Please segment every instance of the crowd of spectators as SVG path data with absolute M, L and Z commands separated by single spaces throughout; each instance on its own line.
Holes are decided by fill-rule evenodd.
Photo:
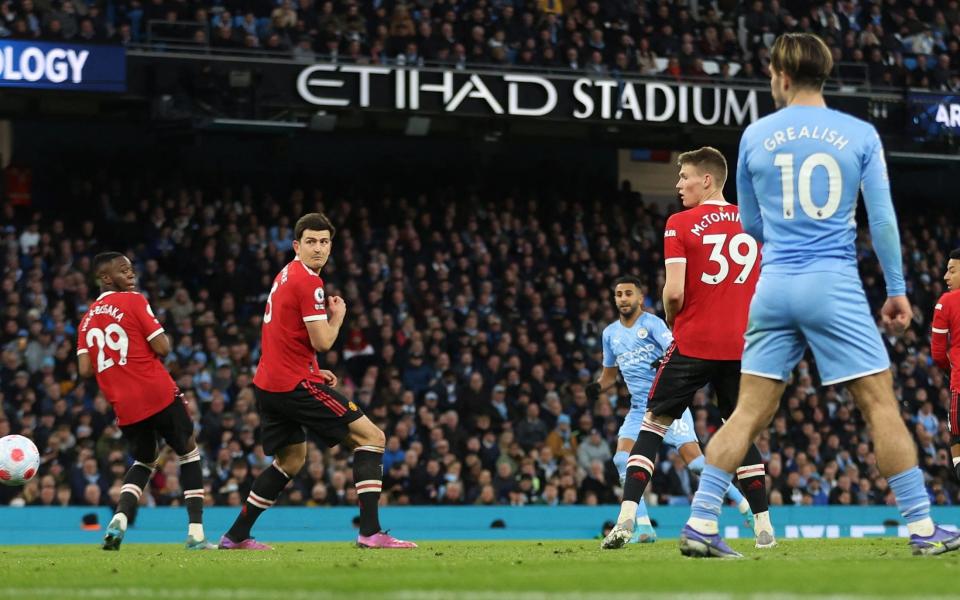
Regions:
M 147 44 L 160 49 L 173 43 L 192 46 L 197 50 L 259 50 L 278 53 L 306 62 L 323 61 L 415 65 L 426 62 L 458 66 L 494 65 L 506 68 L 567 69 L 597 76 L 656 75 L 679 79 L 716 78 L 756 79 L 768 76 L 770 46 L 777 33 L 810 32 L 820 35 L 832 48 L 837 66 L 836 78 L 847 83 L 902 88 L 907 86 L 960 91 L 960 5 L 957 0 L 843 0 L 837 1 L 765 0 L 417 0 L 408 2 L 337 0 L 4 0 L 0 6 L 0 37 L 94 43 Z
M 305 211 L 324 210 L 338 227 L 331 261 L 323 271 L 328 293 L 345 297 L 349 315 L 334 349 L 320 357 L 322 365 L 339 373 L 340 389 L 385 430 L 384 504 L 589 504 L 617 502 L 620 485 L 610 458 L 630 398 L 622 384 L 591 404 L 583 386 L 598 375 L 601 363 L 600 332 L 617 317 L 608 286 L 617 276 L 630 272 L 646 282 L 646 311 L 661 312 L 663 211 L 627 188 L 583 195 L 439 188 L 408 195 L 382 189 L 345 192 L 298 189 L 281 194 L 244 187 L 172 189 L 86 181 L 61 206 L 85 207 L 81 219 L 1 205 L 0 220 L 3 263 L 0 326 L 0 436 L 18 432 L 34 439 L 43 457 L 39 475 L 23 488 L 0 488 L 0 503 L 39 505 L 114 505 L 118 499 L 122 475 L 131 461 L 108 404 L 92 380 L 78 380 L 75 356 L 77 323 L 98 291 L 89 269 L 93 254 L 109 249 L 125 251 L 136 265 L 140 284 L 173 342 L 166 365 L 187 399 L 201 448 L 208 504 L 240 506 L 255 476 L 272 460 L 262 452 L 250 379 L 260 353 L 259 330 L 271 279 L 291 258 L 292 224 Z M 815 365 L 806 359 L 797 367 L 772 426 L 760 438 L 772 504 L 892 504 L 860 415 L 842 386 L 819 387 Z M 948 219 L 900 210 L 906 276 L 917 316 L 902 339 L 887 338 L 903 417 L 913 432 L 933 503 L 960 503 L 948 449 L 948 378 L 930 360 L 928 335 L 930 311 L 943 289 L 941 274 L 949 248 L 960 245 L 960 229 Z M 307 464 L 278 502 L 287 505 L 352 505 L 357 501 L 347 452 L 310 443 Z M 665 451 L 647 498 L 654 503 L 687 503 L 697 483 L 673 451 Z M 143 504 L 176 505 L 182 502 L 176 459 L 167 448 Z M 881 274 L 864 231 L 857 246 L 868 299 L 877 310 L 885 297 Z M 696 432 L 706 444 L 721 422 L 706 390 L 696 399 Z

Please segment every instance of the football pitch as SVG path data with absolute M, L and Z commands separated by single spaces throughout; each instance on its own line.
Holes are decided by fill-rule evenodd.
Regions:
M 493 600 L 501 598 L 602 600 L 624 598 L 791 598 L 825 596 L 840 598 L 910 597 L 929 599 L 955 597 L 960 551 L 938 557 L 912 557 L 902 539 L 785 540 L 774 550 L 759 552 L 746 540 L 735 540 L 731 545 L 748 555 L 744 560 L 728 561 L 681 558 L 674 540 L 601 553 L 596 542 L 426 542 L 413 551 L 359 550 L 346 543 L 282 543 L 272 552 L 208 551 L 190 552 L 177 545 L 126 544 L 118 554 L 86 546 L 0 546 L 0 598 L 111 598 L 297 600 L 312 598 Z

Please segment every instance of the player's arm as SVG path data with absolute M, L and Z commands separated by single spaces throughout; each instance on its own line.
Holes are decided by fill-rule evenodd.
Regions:
M 888 298 L 881 311 L 883 322 L 896 333 L 903 333 L 912 318 L 912 309 L 906 297 L 906 290 L 902 270 L 902 259 L 899 232 L 892 201 L 883 150 L 879 137 L 874 130 L 864 152 L 861 187 L 868 218 L 868 223 L 874 249 L 883 270 Z
M 665 267 L 666 275 L 662 296 L 666 320 L 666 323 L 672 328 L 674 324 L 675 318 L 682 308 L 684 301 L 684 291 L 686 267 L 686 262 L 684 258 L 682 261 L 675 259 L 667 259 Z
M 77 348 L 78 372 L 79 377 L 84 378 L 89 378 L 95 375 L 90 357 L 88 344 L 86 337 L 86 330 L 82 325 L 78 332 L 77 341 Z M 81 321 L 82 324 L 86 324 L 86 315 Z
M 747 148 L 749 144 L 748 136 L 744 135 L 741 139 L 738 158 L 736 179 L 738 208 L 742 226 L 745 232 L 759 242 L 763 244 L 763 227 L 759 204 L 747 163 Z
M 346 307 L 345 302 L 338 295 L 326 299 L 326 312 L 322 315 L 311 315 L 303 317 L 313 349 L 320 353 L 329 351 L 333 346 L 338 336 L 344 320 Z
M 935 307 L 933 320 L 931 328 L 931 354 L 934 361 L 937 366 L 944 370 L 949 370 L 950 366 L 948 354 L 948 336 L 950 332 L 949 324 L 950 322 L 948 305 L 944 301 L 942 296 Z
M 685 245 L 681 237 L 683 230 L 682 225 L 674 215 L 668 218 L 664 234 L 664 244 L 665 284 L 661 294 L 667 323 L 672 328 L 676 316 L 683 307 L 687 257 Z
M 162 329 L 155 336 L 148 340 L 153 351 L 161 358 L 165 358 L 172 351 L 172 347 L 169 338 Z
M 85 348 L 84 350 L 78 352 L 78 375 L 82 378 L 91 378 L 94 374 L 90 358 L 89 353 Z
M 616 356 L 611 345 L 610 337 L 606 328 L 601 336 L 603 370 L 600 377 L 597 381 L 592 382 L 585 387 L 585 391 L 588 398 L 591 402 L 595 402 L 599 397 L 601 391 L 606 390 L 616 383 L 619 373 L 619 369 L 616 362 Z

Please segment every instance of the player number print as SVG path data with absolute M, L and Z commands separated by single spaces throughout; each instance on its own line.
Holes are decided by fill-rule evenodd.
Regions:
M 104 329 L 94 328 L 87 331 L 86 342 L 88 347 L 96 346 L 97 350 L 97 368 L 99 374 L 117 364 L 122 366 L 127 364 L 127 359 L 129 344 L 129 340 L 125 331 L 119 324 L 111 323 Z M 106 348 L 119 353 L 118 361 L 116 362 L 105 354 Z
M 734 284 L 743 284 L 749 277 L 755 265 L 758 255 L 757 241 L 746 233 L 740 233 L 731 237 L 727 244 L 727 234 L 712 234 L 703 236 L 703 243 L 712 245 L 709 261 L 718 265 L 718 272 L 711 274 L 705 271 L 701 275 L 701 281 L 707 284 L 714 285 L 722 283 L 730 273 L 730 261 L 742 267 L 734 280 Z
M 835 215 L 840 203 L 842 194 L 842 173 L 839 165 L 834 157 L 826 153 L 815 153 L 806 158 L 801 165 L 796 180 L 796 189 L 803 212 L 812 219 L 823 220 Z M 788 220 L 795 219 L 794 155 L 789 153 L 775 155 L 774 164 L 780 168 L 783 200 L 783 218 Z M 826 170 L 828 189 L 826 202 L 821 206 L 816 205 L 812 199 L 811 188 L 812 177 L 818 166 Z

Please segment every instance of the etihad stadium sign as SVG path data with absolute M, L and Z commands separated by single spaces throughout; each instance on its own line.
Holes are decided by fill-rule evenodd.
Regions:
M 317 64 L 302 69 L 296 79 L 296 90 L 302 100 L 314 106 L 335 109 L 407 111 L 414 113 L 570 120 L 675 124 L 743 128 L 773 109 L 769 94 L 752 89 L 697 83 L 581 77 L 511 72 L 492 73 L 381 66 Z

